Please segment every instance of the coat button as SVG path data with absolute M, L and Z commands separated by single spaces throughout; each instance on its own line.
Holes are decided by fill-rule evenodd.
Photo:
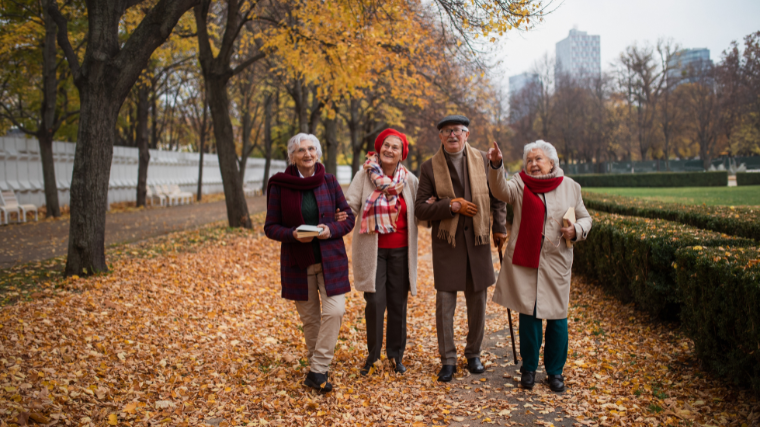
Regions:
M 466 231 L 468 231 L 468 226 L 465 226 L 464 229 Z

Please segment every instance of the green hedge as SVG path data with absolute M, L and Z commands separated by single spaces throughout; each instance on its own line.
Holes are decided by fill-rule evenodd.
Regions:
M 736 178 L 737 186 L 743 186 L 760 185 L 760 173 L 737 173 Z
M 649 218 L 663 219 L 673 221 L 700 228 L 728 234 L 735 236 L 760 240 L 760 209 L 747 207 L 710 206 L 671 204 L 597 193 L 583 192 L 584 203 L 587 208 L 605 212 Z
M 672 266 L 678 249 L 690 246 L 750 246 L 756 243 L 752 240 L 739 238 L 663 220 L 632 217 L 592 211 L 594 224 L 586 242 L 576 245 L 573 268 L 575 272 L 595 279 L 611 293 L 625 302 L 634 301 L 644 310 L 667 319 L 677 319 L 683 299 L 676 284 L 676 272 Z
M 695 344 L 697 355 L 720 376 L 730 379 L 738 384 L 750 386 L 760 395 L 760 250 L 756 247 L 747 248 L 727 247 L 697 247 L 681 248 L 676 254 L 677 283 L 682 295 L 682 325 Z
M 728 186 L 728 174 L 725 170 L 716 172 L 672 172 L 656 173 L 624 174 L 598 174 L 576 175 L 570 176 L 583 187 L 693 187 Z

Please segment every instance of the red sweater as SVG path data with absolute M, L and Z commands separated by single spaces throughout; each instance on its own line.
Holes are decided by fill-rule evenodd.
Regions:
M 400 210 L 396 225 L 396 231 L 391 234 L 379 234 L 378 239 L 378 247 L 382 249 L 391 249 L 408 247 L 408 231 L 407 210 L 407 206 L 403 196 L 399 195 L 400 205 Z

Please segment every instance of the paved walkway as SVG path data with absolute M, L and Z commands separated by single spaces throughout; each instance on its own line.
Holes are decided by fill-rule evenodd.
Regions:
M 106 246 L 120 243 L 133 242 L 226 219 L 226 209 L 224 200 L 219 202 L 200 203 L 162 208 L 158 207 L 125 212 L 108 213 L 106 217 Z M 0 270 L 33 261 L 39 261 L 65 255 L 68 247 L 69 219 L 44 221 L 19 225 L 0 226 Z M 247 198 L 250 214 L 266 210 L 265 198 L 261 196 Z

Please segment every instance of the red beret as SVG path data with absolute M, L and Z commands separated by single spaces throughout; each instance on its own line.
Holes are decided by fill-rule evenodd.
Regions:
M 406 135 L 391 128 L 383 130 L 376 139 L 374 144 L 375 150 L 379 154 L 380 149 L 385 140 L 389 136 L 395 136 L 399 138 L 402 142 L 402 161 L 406 159 L 409 151 L 408 146 L 408 141 Z

